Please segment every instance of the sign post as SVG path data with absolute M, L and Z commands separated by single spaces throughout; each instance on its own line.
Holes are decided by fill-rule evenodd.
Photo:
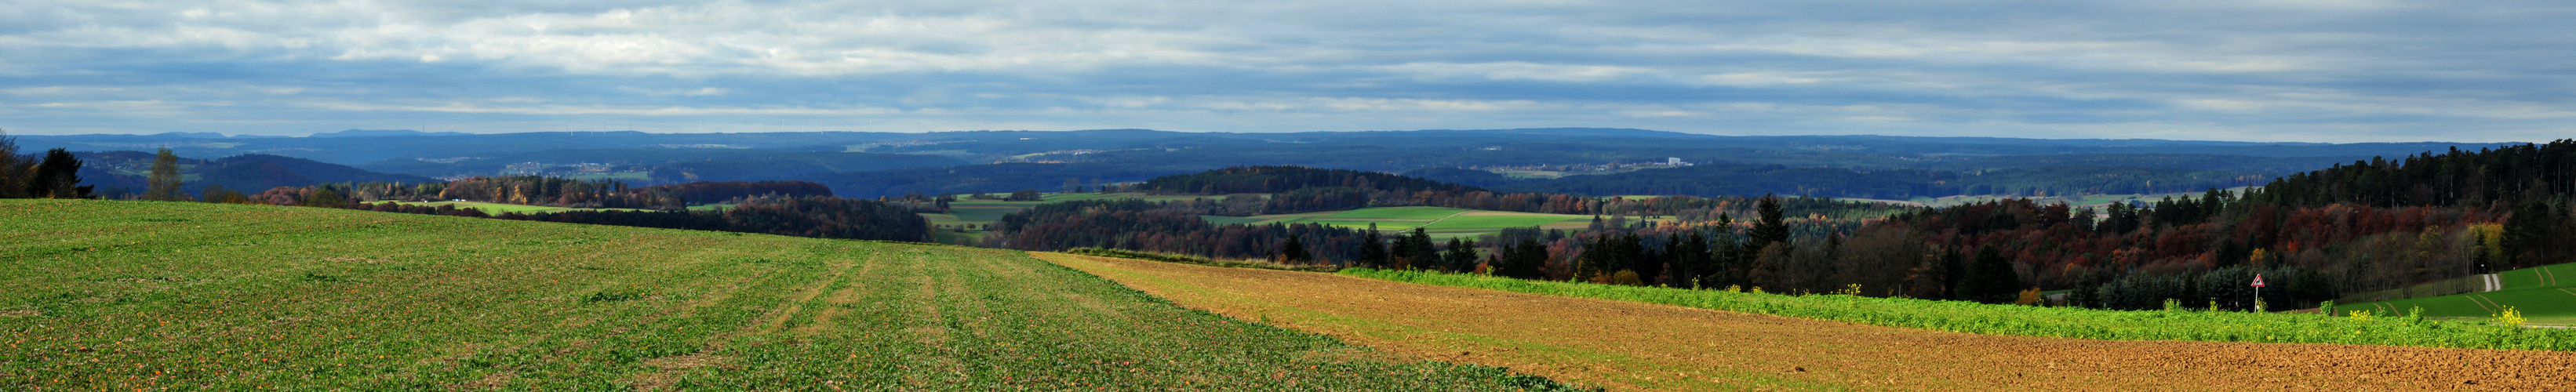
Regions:
M 2262 312 L 2262 299 L 2260 295 L 2261 288 L 2265 286 L 2264 280 L 2259 273 L 2250 284 L 2254 287 L 2256 295 L 2254 301 L 2254 308 L 2256 312 Z

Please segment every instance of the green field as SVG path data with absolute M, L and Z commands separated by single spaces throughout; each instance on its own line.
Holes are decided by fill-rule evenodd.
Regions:
M 986 206 L 960 206 L 952 204 L 949 214 L 961 221 L 987 223 L 998 220 L 1005 215 L 1026 209 L 1026 207 Z
M 1352 268 L 1339 270 L 1340 275 L 1431 285 L 1637 302 L 1887 326 L 1969 333 L 2110 340 L 2175 340 L 2292 343 L 2322 343 L 2460 348 L 2576 351 L 2576 330 L 2503 326 L 2480 320 L 2418 320 L 2382 314 L 2375 317 L 2327 317 L 2313 314 L 2197 311 L 2190 310 L 2128 311 L 1984 304 L 1974 302 L 1862 297 L 1846 295 L 1794 295 L 1526 280 L 1482 275 Z
M 1523 227 L 1538 226 L 1573 221 L 1590 222 L 1588 217 L 1565 215 L 1462 215 L 1447 218 L 1426 226 L 1426 229 L 1435 231 L 1453 229 L 1495 229 L 1509 227 Z
M 1263 224 L 1305 223 L 1320 224 L 1350 228 L 1365 228 L 1374 223 L 1380 230 L 1407 230 L 1469 211 L 1464 209 L 1433 207 L 1378 207 L 1341 211 L 1292 214 L 1264 215 L 1226 219 L 1230 221 L 1245 221 Z
M 966 245 L 970 246 L 979 244 L 986 233 L 981 231 L 965 232 L 960 232 L 944 230 L 934 230 L 932 233 L 936 242 L 943 244 L 962 245 Z
M 1436 207 L 1379 207 L 1344 211 L 1320 218 L 1315 220 L 1435 220 L 1471 210 L 1454 208 Z
M 2534 324 L 2553 325 L 2576 325 L 2576 263 L 2566 263 L 2498 272 L 2505 288 L 2499 291 L 2338 305 L 2338 312 L 2365 310 L 2386 314 L 2422 307 L 2426 317 L 2459 318 L 2488 318 L 2509 306 L 2520 312 Z
M 0 200 L 0 372 L 0 390 L 446 390 L 1504 390 L 1545 382 L 1491 368 L 1402 360 L 1330 339 L 1185 309 L 1101 279 L 1005 250 L 268 206 L 116 201 Z

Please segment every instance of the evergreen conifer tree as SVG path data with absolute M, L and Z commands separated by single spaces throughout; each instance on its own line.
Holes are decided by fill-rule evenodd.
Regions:
M 1363 234 L 1360 252 L 1360 264 L 1365 267 L 1376 268 L 1383 268 L 1387 266 L 1387 249 L 1379 234 L 1376 224 L 1371 223 Z
M 1439 269 L 1442 262 L 1439 252 L 1424 228 L 1416 227 L 1411 233 L 1400 238 L 1398 246 L 1400 255 L 1406 263 L 1403 267 L 1410 268 Z
M 1309 261 L 1312 257 L 1298 236 L 1291 235 L 1282 246 L 1282 255 L 1285 260 L 1294 263 Z
M 1987 303 L 2009 303 L 2015 300 L 2022 287 L 2017 275 L 2013 270 L 2012 263 L 1995 247 L 1989 245 L 1980 247 L 1972 264 L 1954 292 L 1963 299 Z
M 1758 219 L 1748 234 L 1749 240 L 1745 247 L 1749 250 L 1757 252 L 1771 244 L 1786 242 L 1790 235 L 1789 230 L 1784 221 L 1784 212 L 1778 201 L 1776 196 L 1767 195 L 1759 200 L 1757 208 L 1759 214 Z
M 76 174 L 83 163 L 65 149 L 57 148 L 48 151 L 42 162 L 36 165 L 26 186 L 27 197 L 46 198 L 82 199 L 89 198 L 92 187 L 77 185 L 83 180 Z

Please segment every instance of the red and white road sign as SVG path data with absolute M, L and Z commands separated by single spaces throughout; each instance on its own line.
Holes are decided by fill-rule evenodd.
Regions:
M 2255 278 L 2251 284 L 2252 287 L 2264 287 L 2265 285 L 2264 281 L 2259 273 Z

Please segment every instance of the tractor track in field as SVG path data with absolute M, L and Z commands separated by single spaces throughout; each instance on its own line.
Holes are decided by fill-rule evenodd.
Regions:
M 2576 353 L 2345 345 L 2156 341 L 2112 341 L 1970 334 L 1875 326 L 1639 303 L 1408 284 L 1315 273 L 1210 267 L 1035 252 L 1037 257 L 1110 279 L 1189 307 L 1328 335 L 1420 359 L 1481 364 L 1617 390 L 2189 390 L 2567 390 L 2576 386 Z

